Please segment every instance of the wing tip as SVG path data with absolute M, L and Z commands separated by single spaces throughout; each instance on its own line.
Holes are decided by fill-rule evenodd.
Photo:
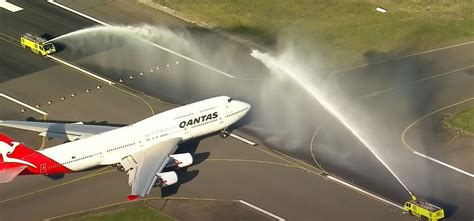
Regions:
M 138 198 L 140 197 L 136 195 L 128 195 L 127 197 L 129 201 L 132 201 L 137 199 Z

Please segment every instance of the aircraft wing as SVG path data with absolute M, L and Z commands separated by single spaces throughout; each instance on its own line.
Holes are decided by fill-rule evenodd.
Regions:
M 90 125 L 85 125 L 81 122 L 75 123 L 47 123 L 43 122 L 21 121 L 0 121 L 0 126 L 20 129 L 38 132 L 40 136 L 44 136 L 53 138 L 57 138 L 72 141 L 80 138 L 80 139 L 111 130 L 118 128 L 110 126 Z
M 177 145 L 181 140 L 181 138 L 173 138 L 148 147 L 141 151 L 131 155 L 125 158 L 121 161 L 121 165 L 128 171 L 129 179 L 129 183 L 132 187 L 131 193 L 128 197 L 128 199 L 132 200 L 138 197 L 142 197 L 148 194 L 158 179 L 161 179 L 159 174 L 167 164 L 170 159 L 168 156 L 176 151 Z

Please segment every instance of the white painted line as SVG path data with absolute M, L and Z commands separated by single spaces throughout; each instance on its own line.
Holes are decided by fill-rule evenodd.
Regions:
M 92 17 L 75 10 L 72 9 L 66 6 L 62 5 L 58 3 L 53 0 L 48 0 L 47 2 L 71 12 L 79 15 L 86 18 L 91 20 L 97 23 L 101 24 L 105 26 L 110 26 L 110 25 L 106 23 Z
M 429 50 L 415 53 L 389 59 L 380 61 L 381 62 L 368 63 L 351 67 L 344 68 L 337 70 L 332 71 L 330 74 L 333 74 L 343 72 L 350 70 L 352 70 L 364 67 L 371 65 L 375 65 L 406 58 L 415 56 L 429 53 L 443 50 L 452 48 L 466 45 L 474 43 L 474 41 L 468 41 L 470 42 L 466 42 L 448 46 L 434 49 Z
M 247 139 L 233 133 L 231 133 L 230 136 L 236 139 L 248 144 L 252 146 L 254 146 L 257 144 Z
M 420 153 L 416 151 L 414 151 L 414 153 L 422 157 L 437 163 L 454 170 L 458 172 L 462 173 L 473 178 L 474 176 L 474 174 L 468 172 L 458 168 L 446 163 L 431 157 L 424 154 Z
M 380 201 L 384 202 L 384 203 L 400 209 L 403 210 L 403 207 L 397 204 L 386 199 L 369 192 L 361 188 L 351 184 L 338 178 L 334 177 L 330 175 L 327 175 L 326 177 L 334 181 L 353 189 L 362 193 L 370 196 Z
M 2 93 L 0 93 L 0 97 L 4 97 L 5 98 L 22 106 L 34 111 L 44 116 L 45 116 L 49 115 L 47 113 L 36 108 L 29 105 L 14 98 Z
M 235 76 L 229 74 L 215 68 L 204 63 L 203 63 L 191 58 L 167 48 L 149 41 L 142 39 L 140 39 L 154 46 L 172 54 L 177 56 L 194 63 L 202 66 L 208 69 L 216 72 L 227 77 L 231 78 L 235 78 Z
M 203 63 L 191 58 L 179 53 L 165 47 L 149 41 L 141 38 L 137 38 L 156 47 L 160 49 L 165 51 L 182 58 L 191 62 L 202 66 L 208 69 L 230 78 L 235 78 L 235 76 L 229 74 Z M 105 26 L 111 26 L 111 25 L 105 22 L 99 20 L 90 16 L 58 3 L 53 0 L 48 0 L 48 2 L 52 4 L 74 13 L 81 16 L 89 19 Z
M 115 83 L 109 80 L 99 76 L 93 73 L 82 68 L 67 62 L 54 56 L 48 55 L 46 56 L 51 59 L 61 63 L 74 69 L 84 73 L 97 79 L 106 83 L 110 85 L 112 85 Z
M 24 9 L 13 4 L 8 2 L 5 0 L 0 0 L 0 8 L 3 8 L 7 10 L 12 12 L 16 12 Z
M 378 91 L 374 92 L 364 95 L 355 98 L 360 99 L 364 99 L 378 95 L 386 92 L 392 90 L 397 89 L 408 86 L 409 85 L 416 84 L 421 82 L 430 80 L 447 75 L 465 70 L 469 69 L 474 67 L 474 65 L 471 65 L 464 67 L 453 70 L 446 72 L 438 74 L 425 78 L 420 79 L 415 81 L 403 84 L 393 87 Z
M 281 221 L 285 221 L 285 219 L 278 216 L 263 209 L 258 207 L 243 200 L 239 200 L 239 202 L 258 211 L 263 213 L 276 219 L 277 220 Z

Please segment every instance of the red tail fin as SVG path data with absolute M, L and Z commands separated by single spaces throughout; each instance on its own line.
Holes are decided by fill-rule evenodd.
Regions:
M 19 174 L 46 174 L 69 173 L 71 170 L 39 152 L 29 148 L 24 145 L 1 133 L 0 134 L 0 183 L 12 181 L 11 180 Z
M 10 138 L 5 135 L 0 133 L 0 183 L 4 183 L 9 182 L 12 180 L 25 169 L 29 166 L 35 167 L 35 165 L 26 161 L 20 159 L 27 155 L 34 153 L 35 151 L 27 148 L 17 142 L 15 142 Z

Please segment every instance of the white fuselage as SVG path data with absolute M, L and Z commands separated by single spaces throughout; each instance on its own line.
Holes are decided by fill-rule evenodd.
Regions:
M 233 100 L 226 96 L 221 96 L 201 101 L 172 109 L 150 117 L 136 123 L 79 140 L 59 145 L 40 151 L 41 153 L 68 168 L 74 171 L 82 170 L 100 165 L 109 165 L 119 163 L 123 158 L 161 141 L 173 138 L 180 138 L 184 141 L 207 134 L 219 131 L 229 126 L 237 121 L 245 115 L 250 110 L 250 105 L 244 102 Z

